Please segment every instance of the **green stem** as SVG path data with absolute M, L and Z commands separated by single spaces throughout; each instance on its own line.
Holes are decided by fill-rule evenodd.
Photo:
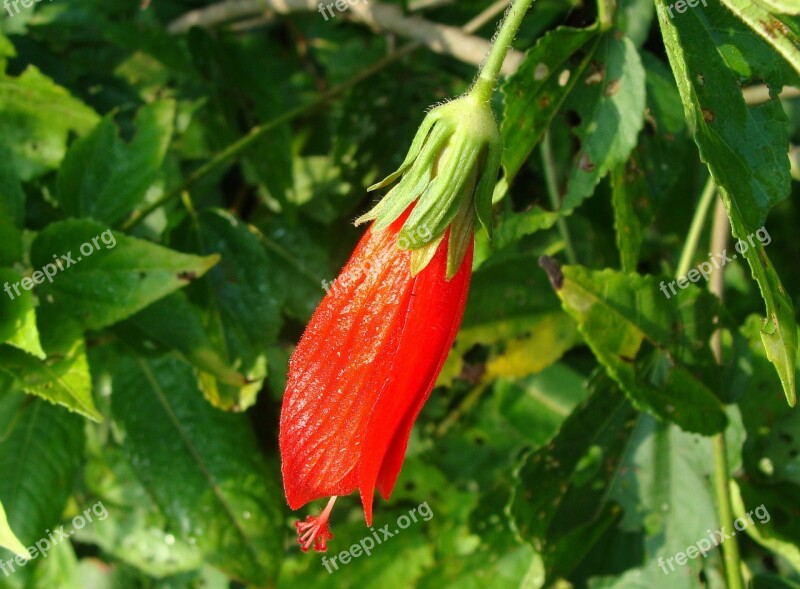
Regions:
M 730 470 L 727 457 L 727 443 L 724 431 L 712 436 L 712 453 L 714 465 L 714 492 L 718 519 L 721 526 L 726 526 L 734 522 L 730 486 Z M 711 203 L 717 192 L 713 178 L 709 177 L 697 206 L 676 273 L 679 277 L 687 274 L 699 241 Z M 722 545 L 724 568 L 728 589 L 743 589 L 738 541 L 735 537 L 729 537 Z M 727 214 L 721 200 L 717 199 L 713 222 L 710 247 L 712 252 L 723 251 L 726 247 L 729 230 Z M 721 300 L 724 298 L 724 266 L 711 275 L 709 290 Z M 713 355 L 718 364 L 722 364 L 722 335 L 720 330 L 716 330 L 712 336 L 710 344 Z
M 727 445 L 724 431 L 713 436 L 712 447 L 714 466 L 714 489 L 718 518 L 721 526 L 732 525 L 734 520 L 730 487 L 730 470 L 727 457 Z M 728 537 L 722 545 L 724 568 L 728 589 L 743 589 L 738 541 L 737 537 Z M 718 198 L 712 227 L 711 252 L 725 251 L 729 232 L 729 221 L 722 201 Z M 721 268 L 711 276 L 710 291 L 722 300 L 724 296 L 724 268 Z M 718 364 L 722 364 L 722 331 L 716 330 L 711 339 L 711 349 Z
M 549 132 L 546 131 L 543 135 L 541 146 L 541 155 L 547 191 L 551 207 L 556 212 L 561 206 L 559 195 L 555 161 L 552 150 Z M 559 232 L 564 240 L 567 259 L 570 264 L 575 264 L 577 260 L 566 221 L 563 217 L 559 217 L 556 223 Z
M 616 4 L 614 0 L 597 0 L 598 22 L 599 29 L 602 31 L 606 31 L 611 29 L 613 25 L 613 18 Z
M 727 445 L 724 431 L 714 435 L 712 439 L 712 447 L 714 463 L 714 480 L 715 496 L 718 516 L 721 526 L 732 525 L 734 520 L 730 490 L 730 476 L 727 455 Z M 744 589 L 741 572 L 741 564 L 737 537 L 726 538 L 722 545 L 724 568 L 727 589 Z
M 529 8 L 535 0 L 514 0 L 503 21 L 493 43 L 488 55 L 481 68 L 477 78 L 469 94 L 484 102 L 490 101 L 496 85 L 498 77 L 507 53 Z
M 693 257 L 694 257 L 710 206 L 716 193 L 716 186 L 713 179 L 710 175 L 703 191 L 692 221 L 680 259 L 676 273 L 678 277 L 685 276 L 689 270 Z
M 458 406 L 440 423 L 435 432 L 435 437 L 442 437 L 465 415 L 474 407 L 481 397 L 489 388 L 489 382 L 478 382 L 475 386 L 466 396 Z

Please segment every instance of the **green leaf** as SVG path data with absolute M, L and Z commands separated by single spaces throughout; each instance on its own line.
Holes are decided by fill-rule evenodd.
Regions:
M 27 181 L 57 167 L 64 156 L 68 137 L 71 130 L 83 136 L 96 125 L 99 119 L 96 113 L 40 72 L 35 66 L 31 65 L 18 77 L 11 77 L 0 73 L 0 146 L 10 152 L 12 165 L 21 180 Z
M 751 0 L 722 0 L 723 4 L 775 49 L 793 68 L 800 76 L 800 39 L 785 23 L 757 1 Z M 797 14 L 800 10 L 795 5 L 793 14 Z
M 761 574 L 754 577 L 752 583 L 752 589 L 800 589 L 800 585 L 788 579 L 775 575 Z
M 0 71 L 5 71 L 7 57 L 13 57 L 17 54 L 13 45 L 6 35 L 0 30 Z
M 738 239 L 752 238 L 758 230 L 765 231 L 764 224 L 769 209 L 786 198 L 790 187 L 787 134 L 783 110 L 777 95 L 763 105 L 749 106 L 745 103 L 738 80 L 729 68 L 721 48 L 717 46 L 713 28 L 702 10 L 694 10 L 679 19 L 668 19 L 660 3 L 659 17 L 668 55 L 684 105 L 685 115 L 701 154 L 718 186 L 730 218 L 733 234 Z M 797 337 L 792 301 L 760 243 L 743 252 L 767 306 L 767 318 L 762 331 L 762 339 L 769 357 L 781 377 L 786 397 L 791 406 L 796 402 L 794 370 L 797 356 Z
M 719 52 L 732 72 L 736 75 L 741 85 L 753 84 L 755 82 L 762 82 L 767 84 L 773 94 L 778 93 L 783 86 L 800 84 L 800 77 L 790 64 L 779 55 L 770 44 L 757 34 L 720 3 L 712 3 L 704 9 L 713 25 L 709 28 Z M 783 17 L 786 25 L 794 30 L 795 37 L 800 34 L 799 25 L 795 18 Z M 771 97 L 767 94 L 762 94 L 761 102 L 765 102 Z
M 707 587 L 700 570 L 708 566 L 701 553 L 682 566 L 676 562 L 675 555 L 701 542 L 709 555 L 717 549 L 709 538 L 710 530 L 720 529 L 713 499 L 712 480 L 712 456 L 710 439 L 682 431 L 674 425 L 656 422 L 646 414 L 638 420 L 624 461 L 620 464 L 609 493 L 609 499 L 618 502 L 624 509 L 624 517 L 620 523 L 620 533 L 644 533 L 645 563 L 613 578 L 607 578 L 590 583 L 592 588 L 619 589 L 662 587 L 673 589 L 702 589 Z M 637 537 L 637 545 L 643 541 Z
M 5 511 L 1 502 L 0 503 L 0 547 L 5 548 L 24 558 L 29 558 L 29 554 L 26 548 L 16 536 L 9 525 Z
M 57 527 L 72 489 L 81 462 L 85 441 L 83 421 L 80 417 L 39 399 L 32 398 L 15 391 L 4 391 L 0 396 L 0 467 L 0 500 L 5 508 L 10 525 L 24 546 L 33 546 L 39 539 L 48 537 L 47 531 Z M 8 556 L 0 549 L 0 560 L 7 560 Z M 30 563 L 27 568 L 34 567 L 38 560 Z
M 760 4 L 765 6 L 774 12 L 795 15 L 800 14 L 800 4 L 799 6 L 795 0 L 759 0 Z
M 406 461 L 392 501 L 400 505 L 414 505 L 424 496 L 435 517 L 422 525 L 429 529 L 428 540 L 435 548 L 435 566 L 429 566 L 414 587 L 418 589 L 479 589 L 485 587 L 496 589 L 514 589 L 539 587 L 523 581 L 542 561 L 528 543 L 520 544 L 510 528 L 505 510 L 510 494 L 510 475 L 520 451 L 530 443 L 533 424 L 529 422 L 510 436 L 509 423 L 500 415 L 518 408 L 507 395 L 500 403 L 493 394 L 485 396 L 475 410 L 458 427 L 424 454 Z M 465 452 L 472 456 L 470 461 L 462 460 Z M 440 490 L 449 485 L 448 493 L 440 494 Z M 434 467 L 432 462 L 443 466 L 444 470 Z M 518 414 L 521 425 L 525 416 Z M 558 429 L 556 423 L 550 435 Z
M 0 283 L 8 287 L 0 296 L 0 343 L 6 343 L 41 359 L 45 359 L 45 353 L 42 348 L 36 324 L 36 315 L 34 304 L 33 295 L 20 284 L 21 278 L 20 274 L 14 269 L 0 267 Z
M 565 310 L 577 321 L 579 329 L 592 351 L 637 407 L 648 411 L 661 418 L 673 421 L 687 431 L 709 434 L 723 430 L 727 420 L 720 401 L 710 388 L 718 379 L 716 367 L 707 344 L 713 329 L 713 317 L 719 313 L 718 301 L 706 292 L 692 288 L 666 299 L 663 293 L 668 292 L 663 281 L 661 291 L 654 277 L 619 273 L 611 270 L 591 271 L 579 266 L 565 266 L 559 270 L 552 259 L 543 258 L 542 264 L 547 271 Z
M 507 431 L 515 430 L 524 436 L 527 444 L 533 444 L 538 447 L 548 442 L 556 434 L 564 421 L 587 396 L 584 375 L 559 362 L 537 373 L 518 380 L 499 379 L 494 387 L 491 404 L 496 407 L 495 411 L 503 416 L 502 428 Z
M 22 237 L 22 232 L 24 216 L 25 196 L 16 172 L 10 165 L 11 154 L 0 145 L 0 242 L 4 245 L 0 250 L 0 266 L 9 265 L 21 261 L 23 252 Z
M 645 72 L 638 52 L 631 40 L 626 37 L 619 39 L 613 34 L 608 34 L 603 37 L 594 55 L 593 67 L 582 74 L 563 108 L 576 112 L 580 122 L 571 130 L 581 144 L 567 181 L 566 193 L 563 198 L 562 211 L 566 214 L 578 206 L 586 197 L 591 195 L 597 183 L 618 164 L 625 162 L 636 144 L 638 135 L 644 123 L 645 99 Z
M 605 473 L 615 471 L 629 441 L 635 422 L 635 411 L 622 393 L 613 383 L 602 377 L 594 381 L 593 393 L 563 424 L 557 436 L 548 444 L 524 458 L 517 474 L 518 480 L 508 509 L 516 532 L 522 539 L 532 543 L 536 550 L 544 556 L 547 578 L 564 574 L 577 565 L 602 532 L 620 516 L 620 507 L 606 503 L 610 476 Z
M 615 18 L 617 22 L 617 28 L 621 29 L 635 44 L 637 48 L 641 47 L 647 41 L 655 14 L 655 8 L 652 2 L 648 0 L 619 0 L 615 14 Z
M 63 406 L 95 421 L 101 421 L 103 418 L 96 408 L 92 394 L 92 384 L 86 356 L 86 347 L 81 328 L 74 320 L 61 314 L 50 307 L 39 308 L 37 320 L 44 350 L 47 354 L 47 359 L 41 360 L 17 349 L 6 346 L 0 346 L 0 371 L 4 371 L 17 379 L 24 390 L 52 402 Z
M 551 291 L 545 275 L 535 269 L 536 258 L 529 255 L 510 255 L 505 259 L 486 263 L 477 270 L 472 277 L 467 308 L 454 347 L 440 376 L 438 384 L 450 384 L 464 369 L 464 357 L 477 343 L 489 347 L 488 355 L 483 363 L 481 376 L 482 382 L 488 383 L 499 377 L 521 377 L 539 372 L 558 361 L 564 353 L 578 343 L 579 338 L 574 321 L 561 310 L 558 299 Z
M 218 256 L 200 257 L 181 253 L 107 229 L 101 224 L 87 220 L 69 220 L 51 224 L 38 235 L 32 246 L 31 259 L 34 267 L 44 268 L 48 264 L 55 273 L 51 283 L 43 283 L 39 288 L 40 301 L 59 311 L 74 317 L 87 329 L 100 329 L 126 318 L 204 274 L 219 260 Z M 60 258 L 63 269 L 59 270 L 55 262 L 56 255 Z
M 90 134 L 74 143 L 70 148 L 58 173 L 58 200 L 65 212 L 73 217 L 88 217 L 112 225 L 124 218 L 141 202 L 161 169 L 173 131 L 173 120 L 175 116 L 175 103 L 169 99 L 142 107 L 135 121 L 136 135 L 128 145 L 120 138 L 116 125 L 110 115 L 104 118 Z
M 245 409 L 253 403 L 267 373 L 266 348 L 276 341 L 281 324 L 280 305 L 283 299 L 283 286 L 279 284 L 255 229 L 224 211 L 210 210 L 200 212 L 192 228 L 185 228 L 185 249 L 220 256 L 220 264 L 193 287 L 191 295 L 207 312 L 205 323 L 213 346 L 228 360 L 228 364 L 247 378 L 248 386 L 236 389 L 220 382 L 217 392 L 211 394 L 214 404 L 222 408 Z
M 343 250 L 349 246 L 348 234 L 343 234 L 341 227 L 335 226 L 330 229 L 322 230 L 316 225 L 300 219 L 293 224 L 278 216 L 274 216 L 260 229 L 264 232 L 260 236 L 269 260 L 272 278 L 275 284 L 280 284 L 285 297 L 283 311 L 287 315 L 303 323 L 308 321 L 319 303 L 324 293 L 325 280 L 333 279 L 338 269 L 331 257 L 337 255 L 336 250 Z M 337 248 L 330 247 L 335 243 Z
M 87 527 L 77 532 L 75 540 L 87 544 L 96 544 L 105 552 L 147 574 L 159 578 L 199 569 L 205 564 L 201 549 L 182 538 L 176 538 L 170 531 L 166 519 L 152 498 L 138 480 L 123 451 L 119 446 L 101 443 L 99 436 L 103 433 L 98 431 L 98 438 L 92 449 L 86 468 L 86 482 L 92 494 L 98 496 L 104 505 L 114 505 L 101 525 Z M 97 362 L 98 358 L 92 357 L 91 362 Z
M 780 384 L 769 362 L 760 339 L 759 321 L 756 315 L 750 315 L 741 328 L 752 353 L 746 360 L 748 378 L 744 392 L 739 401 L 747 434 L 742 454 L 748 478 L 771 485 L 790 483 L 800 486 L 800 438 L 797 434 L 800 429 L 800 412 L 787 406 L 780 392 Z
M 457 420 L 450 416 L 437 425 L 437 440 L 434 448 L 436 459 L 446 470 L 445 477 L 458 485 L 460 481 L 476 482 L 497 489 L 498 477 L 506 478 L 512 472 L 519 461 L 520 453 L 541 447 L 555 436 L 564 421 L 588 395 L 584 385 L 586 377 L 560 362 L 524 378 L 499 378 L 489 387 L 482 383 L 475 385 L 468 395 L 472 402 L 468 413 L 455 413 Z M 423 493 L 428 490 L 422 482 L 415 486 L 416 493 Z M 441 484 L 434 480 L 429 483 L 434 494 Z M 503 480 L 502 487 L 506 493 L 510 481 Z M 464 454 L 471 456 L 468 462 L 463 461 Z M 484 391 L 480 397 L 476 397 L 476 391 Z
M 466 554 L 455 554 L 445 561 L 437 551 L 436 566 L 429 568 L 417 588 L 422 589 L 484 589 L 490 587 L 494 589 L 534 589 L 541 587 L 534 580 L 544 578 L 537 575 L 541 570 L 541 559 L 529 545 L 506 547 L 501 548 L 491 539 L 483 542 L 472 551 Z
M 571 166 L 561 208 L 554 213 L 537 206 L 511 218 L 511 227 L 501 227 L 498 241 L 505 244 L 511 235 L 518 237 L 551 227 L 560 216 L 571 214 L 593 191 L 598 182 L 617 165 L 626 161 L 643 126 L 645 109 L 644 70 L 637 50 L 630 39 L 613 34 L 597 35 L 594 30 L 557 29 L 543 48 L 564 61 L 552 64 L 536 51 L 526 60 L 527 68 L 519 87 L 511 86 L 505 88 L 507 109 L 502 128 L 505 144 L 503 166 L 506 175 L 497 185 L 494 196 L 495 202 L 504 195 L 511 181 L 559 109 L 570 114 L 568 121 L 580 146 Z M 564 67 L 562 63 L 568 61 L 572 51 L 577 51 L 578 67 Z M 526 90 L 532 79 L 535 91 Z M 539 126 L 534 132 L 529 125 Z M 551 110 L 551 102 L 558 106 Z
M 340 170 L 329 156 L 294 157 L 292 168 L 293 182 L 287 202 L 282 206 L 286 207 L 287 218 L 293 217 L 295 209 L 301 210 L 311 219 L 319 223 L 327 225 L 354 210 L 356 203 L 352 191 L 352 186 L 345 181 Z M 266 201 L 272 203 L 270 199 Z
M 794 507 L 800 500 L 800 486 L 791 484 L 769 484 L 751 483 L 744 479 L 737 479 L 738 493 L 735 487 L 731 490 L 735 511 L 745 510 L 756 516 L 753 526 L 748 525 L 746 531 L 753 540 L 784 558 L 796 572 L 800 572 L 800 532 L 793 517 Z M 737 508 L 738 497 L 740 491 L 741 503 Z M 760 507 L 761 514 L 755 514 L 755 509 Z
M 647 194 L 646 178 L 636 169 L 631 169 L 626 162 L 617 166 L 611 175 L 612 191 L 612 202 L 614 209 L 614 224 L 617 247 L 620 254 L 621 267 L 623 272 L 635 272 L 638 264 L 639 253 L 643 239 L 643 233 L 641 223 L 636 212 L 636 203 L 637 199 Z
M 744 529 L 751 539 L 786 559 L 800 573 L 800 548 L 790 539 L 782 537 L 781 533 L 776 533 L 767 529 L 763 530 L 759 529 L 758 525 L 749 525 Z M 731 498 L 734 517 L 742 518 L 747 522 L 747 508 L 753 505 L 745 505 L 739 485 L 735 481 L 731 481 Z M 771 520 L 769 510 L 765 511 Z M 763 508 L 767 506 L 762 503 Z M 768 523 L 768 520 L 761 523 Z M 752 489 L 748 488 L 752 493 Z
M 146 344 L 150 346 L 157 344 L 162 347 L 162 351 L 178 350 L 196 367 L 205 373 L 201 375 L 201 384 L 204 393 L 211 403 L 219 407 L 222 402 L 217 395 L 218 391 L 217 381 L 234 387 L 243 388 L 248 384 L 246 378 L 228 364 L 219 351 L 213 345 L 205 330 L 200 309 L 190 303 L 181 290 L 151 305 L 117 326 L 115 330 L 132 345 Z
M 47 554 L 47 559 L 37 559 L 37 567 L 32 570 L 30 580 L 26 586 L 30 587 L 52 587 L 56 586 L 60 589 L 85 589 L 85 579 L 81 575 L 79 562 L 75 546 L 70 542 L 61 542 L 53 547 Z
M 203 81 L 208 83 L 208 94 L 215 109 L 221 116 L 224 127 L 211 139 L 221 149 L 257 125 L 268 123 L 286 112 L 282 91 L 273 82 L 280 74 L 261 71 L 263 75 L 253 75 L 252 65 L 256 59 L 264 64 L 262 55 L 281 52 L 281 48 L 264 36 L 247 44 L 235 43 L 231 37 L 212 35 L 199 28 L 194 28 L 188 35 L 189 47 L 196 66 L 203 74 Z M 258 138 L 244 151 L 245 161 L 244 172 L 265 187 L 268 199 L 273 199 L 286 211 L 292 210 L 289 198 L 294 189 L 293 164 L 300 160 L 292 157 L 292 129 L 288 122 L 273 126 L 269 133 Z
M 547 33 L 525 55 L 524 60 L 517 71 L 505 81 L 501 89 L 504 98 L 505 108 L 501 129 L 504 149 L 502 161 L 504 176 L 495 193 L 495 200 L 505 192 L 563 104 L 569 94 L 583 76 L 601 39 L 595 28 L 577 29 L 566 27 L 560 27 Z
M 222 412 L 208 405 L 199 393 L 190 367 L 174 359 L 166 358 L 149 361 L 142 359 L 121 358 L 114 371 L 112 382 L 112 411 L 125 436 L 124 447 L 140 480 L 164 513 L 175 535 L 198 546 L 210 562 L 238 580 L 264 586 L 276 577 L 283 548 L 282 521 L 278 508 L 283 499 L 276 481 L 277 473 L 264 464 L 247 417 Z
M 686 175 L 684 171 L 687 161 L 687 151 L 690 156 L 695 156 L 690 139 L 687 134 L 682 102 L 671 71 L 667 65 L 650 53 L 643 52 L 642 57 L 646 72 L 647 112 L 645 127 L 639 136 L 639 141 L 629 164 L 629 174 L 643 174 L 647 189 L 639 195 L 641 205 L 636 207 L 642 220 L 648 223 L 653 221 L 659 209 L 661 209 L 671 196 L 670 192 L 678 181 Z
M 768 358 L 772 362 L 779 374 L 787 401 L 790 406 L 796 406 L 796 380 L 795 367 L 797 360 L 798 335 L 795 326 L 793 305 L 776 272 L 762 246 L 754 247 L 757 253 L 746 256 L 767 306 L 767 317 L 762 327 L 761 336 Z

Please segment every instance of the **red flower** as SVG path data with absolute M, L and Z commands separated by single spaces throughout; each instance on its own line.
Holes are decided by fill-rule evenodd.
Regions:
M 433 388 L 456 335 L 463 313 L 471 274 L 476 220 L 491 236 L 491 203 L 502 152 L 502 138 L 488 102 L 470 94 L 429 111 L 399 169 L 369 190 L 396 184 L 373 209 L 358 219 L 357 223 L 373 221 L 351 258 L 316 311 L 291 359 L 280 421 L 280 446 L 285 494 L 293 510 L 317 498 L 332 497 L 321 515 L 296 524 L 302 548 L 324 551 L 331 534 L 327 523 L 336 497 L 359 489 L 367 524 L 371 525 L 374 488 L 388 500 L 399 474 L 412 426 Z
M 376 231 L 370 226 L 341 274 L 315 312 L 290 361 L 288 382 L 283 402 L 280 424 L 280 446 L 284 487 L 289 506 L 294 510 L 315 499 L 360 492 L 367 524 L 371 525 L 374 487 L 388 500 L 398 476 L 414 421 L 431 392 L 456 335 L 463 314 L 471 272 L 473 242 L 455 276 L 446 280 L 448 235 L 440 241 L 430 262 L 414 277 L 410 271 L 412 251 L 397 249 L 398 234 L 411 209 L 384 230 Z M 311 518 L 297 525 L 304 551 L 314 542 L 321 551 L 331 536 L 326 524 L 332 503 L 319 519 Z

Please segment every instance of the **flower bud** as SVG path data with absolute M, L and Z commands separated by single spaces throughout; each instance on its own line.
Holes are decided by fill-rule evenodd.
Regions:
M 414 276 L 428 265 L 449 228 L 448 245 L 447 280 L 456 274 L 473 237 L 476 217 L 491 238 L 491 200 L 499 169 L 502 152 L 501 136 L 491 106 L 470 94 L 432 109 L 424 119 L 401 166 L 382 181 L 370 187 L 370 191 L 385 187 L 399 180 L 374 208 L 357 220 L 356 225 L 374 219 L 373 231 L 379 231 L 388 227 L 414 203 L 412 212 L 403 225 L 398 238 L 398 248 L 412 250 L 411 271 Z

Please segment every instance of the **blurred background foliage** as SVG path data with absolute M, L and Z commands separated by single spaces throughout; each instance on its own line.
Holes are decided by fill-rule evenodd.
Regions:
M 330 575 L 317 555 L 300 553 L 291 522 L 318 507 L 291 514 L 282 496 L 277 448 L 277 421 L 290 353 L 311 314 L 362 232 L 351 221 L 374 201 L 365 188 L 399 164 L 426 107 L 466 91 L 476 66 L 423 48 L 396 55 L 406 41 L 391 31 L 373 31 L 340 12 L 327 20 L 314 11 L 279 14 L 257 6 L 247 16 L 175 33 L 169 23 L 209 3 L 196 1 L 56 0 L 0 17 L 0 280 L 14 283 L 111 228 L 116 241 L 15 299 L 0 294 L 0 467 L 0 543 L 30 545 L 100 500 L 109 514 L 9 576 L 0 574 L 0 588 L 346 587 L 363 588 L 725 587 L 719 549 L 666 575 L 656 564 L 720 528 L 714 497 L 711 436 L 725 432 L 736 515 L 763 504 L 772 518 L 738 535 L 746 579 L 756 587 L 800 587 L 800 416 L 786 404 L 796 369 L 796 307 L 800 290 L 798 224 L 787 154 L 800 139 L 800 102 L 795 91 L 777 99 L 782 86 L 798 86 L 800 22 L 792 2 L 716 2 L 660 19 L 650 0 L 619 0 L 610 32 L 598 27 L 595 4 L 560 0 L 537 1 L 514 45 L 527 55 L 496 99 L 506 145 L 491 245 L 479 234 L 475 270 L 465 321 L 437 388 L 417 423 L 395 495 L 376 507 L 376 530 L 427 500 L 434 514 Z M 750 256 L 764 295 L 741 256 L 726 266 L 724 306 L 699 283 L 667 300 L 657 286 L 674 276 L 710 170 L 723 189 L 735 235 L 747 235 L 766 222 L 772 242 Z M 493 3 L 485 0 L 387 3 L 431 21 L 460 27 Z M 356 496 L 338 501 L 330 550 L 336 554 L 369 534 Z M 717 325 L 724 326 L 724 362 L 718 367 L 707 342 Z M 692 266 L 708 258 L 711 221 L 701 226 Z M 773 94 L 746 102 L 740 87 L 766 85 Z M 538 264 L 543 254 L 571 264 L 546 273 Z M 767 308 L 775 320 L 773 333 L 760 333 Z M 496 17 L 474 32 L 487 40 L 493 33 Z M 15 556 L 0 547 L 0 561 Z

